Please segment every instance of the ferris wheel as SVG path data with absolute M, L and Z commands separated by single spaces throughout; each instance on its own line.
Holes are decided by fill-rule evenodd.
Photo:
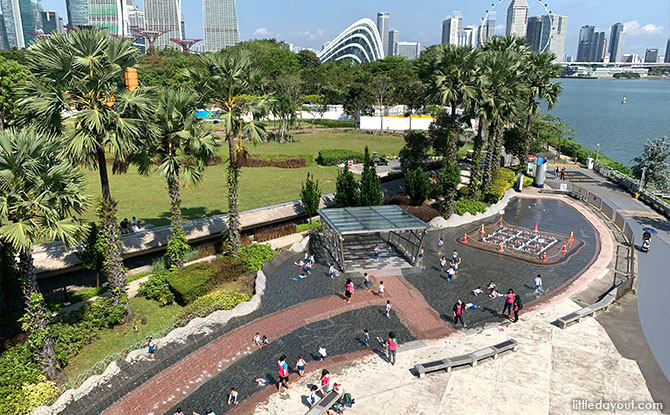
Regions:
M 557 31 L 556 24 L 557 24 L 555 16 L 552 13 L 548 8 L 548 3 L 543 3 L 539 0 L 528 0 L 532 3 L 535 3 L 541 7 L 546 13 L 546 15 L 550 21 L 551 30 L 549 31 L 549 35 L 544 43 L 540 45 L 539 51 L 540 53 L 548 51 L 550 45 Z M 492 3 L 490 8 L 487 10 L 485 15 L 482 19 L 482 25 L 486 24 L 489 20 L 489 18 L 492 12 L 495 13 L 497 7 L 504 3 L 506 3 L 510 0 L 497 0 L 496 2 Z

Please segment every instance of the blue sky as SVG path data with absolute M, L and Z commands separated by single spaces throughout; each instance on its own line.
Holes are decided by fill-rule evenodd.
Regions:
M 465 25 L 477 25 L 495 0 L 450 0 L 444 1 L 418 0 L 237 0 L 237 9 L 241 40 L 274 37 L 299 46 L 320 49 L 323 43 L 333 38 L 342 30 L 359 18 L 368 17 L 376 19 L 376 11 L 387 11 L 391 13 L 390 28 L 399 30 L 402 41 L 418 41 L 425 46 L 440 42 L 442 20 L 456 10 L 463 12 Z M 625 24 L 627 33 L 624 48 L 625 53 L 644 53 L 645 48 L 659 48 L 659 54 L 664 53 L 670 25 L 670 0 L 543 0 L 552 12 L 568 16 L 568 32 L 566 40 L 566 54 L 575 56 L 579 29 L 584 24 L 595 25 L 598 30 L 604 30 L 609 38 L 609 26 L 619 21 Z M 182 0 L 182 11 L 185 19 L 186 33 L 189 38 L 202 38 L 202 15 L 201 0 Z M 66 21 L 65 0 L 43 0 L 43 9 L 59 11 Z M 508 0 L 497 7 L 497 33 L 503 33 Z M 530 15 L 541 15 L 545 11 L 536 0 L 529 0 Z

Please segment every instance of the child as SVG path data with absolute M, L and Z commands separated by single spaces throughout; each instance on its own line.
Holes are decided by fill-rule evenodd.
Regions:
M 366 273 L 364 273 L 364 284 L 366 288 L 367 292 L 368 291 L 370 290 L 370 282 L 369 275 Z
M 479 287 L 475 288 L 477 289 L 472 290 L 473 295 L 477 296 L 482 293 L 483 293 L 483 290 Z
M 447 271 L 448 277 L 448 281 L 451 281 L 455 275 L 455 271 L 453 267 L 450 267 Z
M 494 289 L 490 291 L 489 297 L 492 298 L 502 297 L 505 295 L 500 293 L 499 293 Z
M 442 253 L 442 248 L 444 243 L 442 237 L 440 237 L 438 241 L 438 255 L 441 255 Z
M 306 263 L 301 259 L 300 261 L 296 262 L 294 262 L 294 265 L 302 268 L 303 267 L 304 267 Z
M 268 382 L 266 379 L 260 378 L 256 378 L 255 381 L 259 387 L 262 386 L 267 386 Z
M 425 249 L 421 248 L 418 255 L 418 266 L 421 267 L 422 267 L 422 263 L 424 255 L 424 250 Z
M 390 314 L 391 306 L 390 300 L 387 300 L 385 312 L 387 318 L 390 318 Z
M 155 358 L 156 346 L 156 344 L 152 337 L 149 337 L 147 345 L 148 347 L 148 352 L 151 359 Z
M 479 306 L 477 306 L 473 303 L 466 303 L 465 305 L 465 309 L 479 309 Z
M 309 263 L 313 266 L 315 263 L 315 255 L 313 254 L 311 254 L 309 258 Z
M 495 290 L 496 286 L 496 284 L 492 281 L 491 280 L 487 287 L 488 290 L 491 291 Z
M 327 354 L 326 348 L 320 345 L 318 347 L 318 352 L 320 356 L 321 361 L 325 361 Z
M 329 275 L 331 279 L 334 279 L 335 273 L 335 269 L 334 265 L 330 265 L 329 271 Z
M 383 281 L 380 281 L 379 286 L 379 295 L 382 299 L 384 296 L 385 289 Z
M 369 343 L 370 339 L 369 333 L 366 327 L 363 331 L 364 335 L 364 341 L 365 347 L 369 347 Z
M 312 264 L 311 262 L 307 262 L 305 265 L 304 269 L 307 274 L 311 274 Z
M 314 407 L 316 404 L 316 392 L 319 389 L 317 385 L 312 385 L 309 397 L 310 403 L 310 408 Z
M 299 274 L 299 275 L 293 278 L 293 280 L 298 281 L 299 281 L 303 279 L 307 278 L 307 275 L 303 274 Z
M 306 251 L 304 255 L 304 259 L 303 263 L 306 263 L 308 261 L 309 257 L 310 256 L 308 252 Z
M 328 371 L 329 370 L 323 369 L 321 375 L 321 389 L 325 395 L 326 394 L 327 394 L 329 390 L 330 384 L 330 375 Z
M 446 257 L 444 256 L 442 256 L 440 260 L 440 265 L 442 273 L 443 272 L 445 271 L 446 263 Z
M 542 291 L 542 279 L 540 274 L 538 274 L 534 281 L 535 283 L 535 292 L 539 292 Z
M 234 404 L 235 405 L 239 404 L 238 403 L 238 393 L 235 388 L 231 388 L 229 395 L 228 401 L 228 405 Z
M 173 414 L 176 415 L 184 415 L 184 414 L 179 406 L 176 410 L 177 411 Z
M 296 368 L 300 377 L 303 377 L 304 373 L 305 365 L 305 360 L 304 360 L 302 355 L 299 355 L 298 358 L 296 365 Z
M 454 272 L 455 273 L 456 273 L 457 275 L 460 262 L 460 258 L 458 261 L 452 261 L 450 264 L 451 268 L 453 268 Z
M 266 346 L 269 345 L 269 341 L 266 335 L 263 335 L 262 338 L 261 344 L 262 346 Z
M 260 347 L 261 345 L 261 337 L 259 332 L 256 332 L 253 338 L 253 345 L 256 346 Z
M 458 252 L 454 249 L 453 253 L 452 254 L 452 260 L 453 262 L 457 262 L 459 258 L 458 256 Z
M 346 284 L 345 287 L 345 296 L 348 304 L 350 303 L 352 295 L 354 291 L 354 285 L 352 280 L 348 279 Z
M 374 252 L 375 259 L 379 259 L 380 254 L 380 250 L 378 245 L 375 245 Z

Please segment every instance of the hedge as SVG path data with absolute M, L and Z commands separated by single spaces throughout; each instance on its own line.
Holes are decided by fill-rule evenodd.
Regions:
M 277 253 L 277 252 L 272 249 L 269 244 L 258 244 L 250 246 L 241 247 L 239 251 L 238 258 L 243 261 L 249 271 L 257 271 L 261 269 L 264 263 L 272 260 Z
M 338 120 L 320 119 L 315 119 L 314 122 L 315 125 L 323 126 L 329 128 L 355 128 L 355 122 L 353 121 Z
M 455 202 L 454 207 L 454 213 L 462 216 L 467 212 L 468 212 L 474 215 L 478 213 L 482 213 L 486 211 L 487 206 L 484 202 L 464 199 Z
M 321 227 L 321 223 L 320 220 L 314 220 L 314 221 L 310 223 L 300 224 L 296 226 L 296 232 L 299 233 L 304 232 L 310 230 L 317 229 Z
M 228 310 L 233 308 L 240 303 L 251 299 L 250 295 L 246 293 L 233 292 L 225 290 L 220 290 L 206 295 L 199 298 L 184 308 L 184 312 L 179 319 L 190 319 L 196 317 L 204 317 L 214 311 L 221 310 Z
M 293 156 L 289 155 L 264 155 L 260 156 L 252 155 L 242 161 L 242 166 L 255 168 L 266 167 L 274 167 L 292 169 L 307 167 L 312 161 L 310 156 L 304 155 Z
M 327 166 L 332 166 L 352 160 L 356 163 L 363 161 L 363 154 L 359 152 L 349 150 L 335 149 L 329 150 L 320 150 L 319 155 L 317 161 L 320 165 Z
M 498 175 L 495 179 L 491 185 L 491 190 L 489 194 L 484 195 L 484 202 L 492 204 L 498 202 L 504 195 L 506 191 L 514 186 L 516 179 L 516 174 L 513 170 L 506 168 L 500 168 Z
M 401 205 L 399 207 L 408 213 L 416 217 L 425 222 L 428 222 L 434 218 L 440 216 L 438 211 L 434 208 L 427 205 L 417 206 Z

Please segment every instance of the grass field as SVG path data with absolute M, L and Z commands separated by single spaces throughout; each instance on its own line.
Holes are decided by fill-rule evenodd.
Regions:
M 309 171 L 319 182 L 321 190 L 325 193 L 334 191 L 337 167 L 322 167 L 313 162 L 305 168 L 295 169 L 285 169 L 269 167 L 259 168 L 243 168 L 240 180 L 240 209 L 244 210 L 292 200 L 299 198 L 300 186 Z M 150 223 L 157 226 L 169 224 L 169 200 L 165 180 L 152 175 L 148 176 L 140 176 L 132 166 L 126 174 L 112 176 L 109 167 L 112 196 L 119 202 L 119 219 L 137 217 L 141 223 Z M 247 148 L 252 154 L 267 155 L 283 154 L 288 155 L 306 154 L 316 158 L 320 149 L 348 149 L 362 152 L 367 144 L 370 150 L 389 155 L 397 155 L 404 143 L 402 137 L 391 135 L 380 136 L 361 132 L 320 131 L 302 133 L 294 135 L 295 142 L 282 144 L 271 142 Z M 226 188 L 226 164 L 217 166 L 209 167 L 205 172 L 203 181 L 196 187 L 182 188 L 182 205 L 184 221 L 225 213 L 227 209 Z M 95 200 L 100 197 L 100 185 L 97 171 L 85 170 L 88 183 L 87 193 Z M 95 216 L 94 206 L 83 217 L 88 220 L 93 220 Z M 219 154 L 226 160 L 225 150 L 222 146 Z

